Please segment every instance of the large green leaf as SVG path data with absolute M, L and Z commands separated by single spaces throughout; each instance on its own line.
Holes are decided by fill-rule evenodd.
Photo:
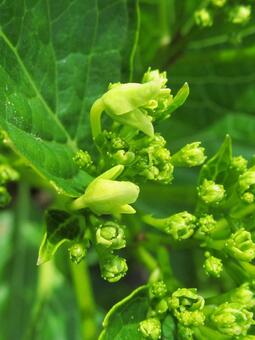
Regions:
M 54 185 L 61 193 L 72 196 L 77 196 L 82 192 L 91 178 L 76 167 L 72 159 L 74 152 L 80 147 L 84 148 L 89 129 L 88 123 L 88 113 L 92 102 L 106 90 L 108 83 L 120 80 L 121 53 L 126 32 L 127 22 L 127 14 L 125 0 L 106 0 L 102 1 L 92 0 L 63 1 L 43 0 L 29 1 L 11 0 L 0 3 L 0 127 L 7 132 L 9 142 L 16 152 L 25 158 L 33 168 Z
M 148 309 L 149 305 L 148 294 L 146 286 L 142 286 L 137 289 L 124 299 L 116 304 L 108 313 L 105 318 L 103 323 L 104 329 L 100 336 L 100 340 L 142 340 L 142 335 L 138 332 L 139 322 L 145 319 Z

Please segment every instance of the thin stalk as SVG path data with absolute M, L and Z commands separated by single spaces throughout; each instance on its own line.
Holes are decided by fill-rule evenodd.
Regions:
M 96 310 L 93 292 L 91 284 L 89 271 L 86 263 L 87 262 L 83 261 L 79 264 L 75 264 L 70 262 L 70 266 L 76 297 L 77 303 L 79 307 L 81 318 L 82 336 L 83 340 L 95 340 L 97 335 L 97 328 L 95 314 L 96 314 Z

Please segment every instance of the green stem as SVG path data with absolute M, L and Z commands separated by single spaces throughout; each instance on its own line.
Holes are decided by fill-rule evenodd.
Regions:
M 139 261 L 143 264 L 144 264 L 147 269 L 151 272 L 153 272 L 158 269 L 158 264 L 156 260 L 153 257 L 144 247 L 140 245 L 136 249 L 136 255 Z
M 90 121 L 92 132 L 93 139 L 95 139 L 101 132 L 101 116 L 104 109 L 104 105 L 102 99 L 100 98 L 96 100 L 92 106 L 90 113 Z
M 166 223 L 168 220 L 168 218 L 156 218 L 151 215 L 144 215 L 143 217 L 142 215 L 142 220 L 149 225 L 154 227 L 162 231 L 164 231 L 166 224 Z
M 11 339 L 16 339 L 20 337 L 26 317 L 23 312 L 25 301 L 23 292 L 24 292 L 26 284 L 26 260 L 27 250 L 24 239 L 24 231 L 26 227 L 26 224 L 29 218 L 30 205 L 29 188 L 25 182 L 21 180 L 18 187 L 18 191 L 16 203 L 14 209 L 14 223 L 12 244 L 14 249 L 12 262 L 10 267 L 11 271 L 11 276 L 9 284 L 10 286 L 10 298 L 8 306 L 8 311 L 6 317 L 9 325 L 7 326 L 8 332 L 8 337 Z
M 83 261 L 79 264 L 70 263 L 71 272 L 73 280 L 76 295 L 77 303 L 79 307 L 80 311 L 82 327 L 82 336 L 83 340 L 96 340 L 97 330 L 96 322 L 95 318 L 96 310 L 92 287 L 91 284 L 89 271 L 86 263 L 87 262 Z

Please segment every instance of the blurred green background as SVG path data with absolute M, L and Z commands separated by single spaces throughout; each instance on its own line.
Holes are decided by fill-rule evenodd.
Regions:
M 169 85 L 174 94 L 186 80 L 190 85 L 190 95 L 184 106 L 180 109 L 167 121 L 162 122 L 158 128 L 166 138 L 172 153 L 188 142 L 201 141 L 206 148 L 208 156 L 212 155 L 228 133 L 232 136 L 234 155 L 242 155 L 249 158 L 253 156 L 255 141 L 255 17 L 254 12 L 246 25 L 233 25 L 227 19 L 227 11 L 218 9 L 214 12 L 214 24 L 210 27 L 198 27 L 194 21 L 194 12 L 202 6 L 205 1 L 191 0 L 133 0 L 126 3 L 129 22 L 129 28 L 127 32 L 126 46 L 123 50 L 123 64 L 122 81 L 138 81 L 149 66 L 168 71 Z M 65 246 L 58 252 L 55 262 L 36 267 L 37 254 L 43 231 L 43 212 L 52 199 L 52 193 L 32 187 L 27 188 L 25 183 L 10 187 L 13 197 L 12 204 L 0 214 L 0 340 L 38 339 L 71 340 L 81 339 L 79 314 L 76 303 Z M 142 210 L 163 215 L 179 209 L 192 209 L 195 195 L 195 187 L 198 170 L 177 170 L 172 186 L 149 184 L 143 186 L 138 205 Z M 108 284 L 100 278 L 96 256 L 93 251 L 89 252 L 87 261 L 92 275 L 93 288 L 98 309 L 98 328 L 105 313 L 116 302 L 146 280 L 147 275 L 145 270 L 132 255 L 132 248 L 127 254 L 129 269 L 128 275 L 121 281 L 116 284 Z M 188 270 L 179 274 L 188 285 L 192 284 Z M 46 295 L 39 299 L 42 282 L 49 288 Z M 188 255 L 184 254 L 179 259 L 180 266 Z M 233 6 L 236 1 L 229 1 L 229 6 Z M 39 282 L 38 277 L 44 277 Z

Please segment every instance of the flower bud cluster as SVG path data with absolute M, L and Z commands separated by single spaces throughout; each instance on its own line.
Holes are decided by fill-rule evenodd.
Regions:
M 217 20 L 219 14 L 224 14 L 225 20 L 235 25 L 245 25 L 250 21 L 252 13 L 252 6 L 247 3 L 243 3 L 241 0 L 237 0 L 233 5 L 231 1 L 225 0 L 210 0 L 206 5 L 206 7 L 203 7 L 195 11 L 194 16 L 194 20 L 196 24 L 201 27 L 211 27 Z

